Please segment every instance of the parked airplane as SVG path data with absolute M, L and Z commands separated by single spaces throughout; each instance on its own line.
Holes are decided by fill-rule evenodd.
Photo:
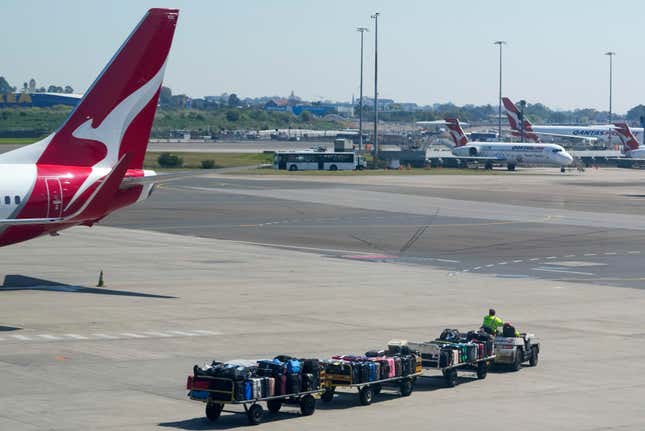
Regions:
M 45 234 L 56 234 L 63 229 L 78 225 L 91 226 L 113 211 L 146 199 L 158 179 L 153 171 L 143 170 L 143 162 L 156 109 L 166 63 L 178 17 L 178 9 L 150 9 L 102 72 L 61 127 L 42 141 L 0 155 L 0 246 L 21 242 Z
M 618 123 L 614 123 L 615 128 L 615 132 L 623 145 L 622 150 L 625 157 L 634 159 L 641 158 L 645 158 L 645 148 L 641 148 L 639 144 L 639 140 L 635 137 L 628 125 L 624 122 L 620 122 Z
M 495 142 L 470 142 L 461 127 L 458 119 L 450 118 L 445 120 L 455 146 L 452 151 L 455 156 L 463 160 L 484 161 L 487 169 L 491 169 L 494 162 L 506 163 L 507 169 L 513 171 L 518 164 L 559 166 L 564 173 L 565 167 L 573 164 L 573 158 L 561 145 L 551 144 L 519 143 Z
M 614 133 L 614 125 L 572 126 L 560 125 L 562 126 L 546 125 L 532 125 L 525 117 L 523 123 L 524 125 L 523 130 L 525 139 L 534 142 L 540 142 L 539 135 L 566 138 L 576 138 L 590 140 L 597 140 L 609 142 Z M 522 132 L 520 117 L 520 112 L 513 102 L 508 98 L 504 96 L 503 102 L 504 107 L 512 132 L 514 136 L 520 136 Z M 642 135 L 643 128 L 632 128 L 632 132 Z

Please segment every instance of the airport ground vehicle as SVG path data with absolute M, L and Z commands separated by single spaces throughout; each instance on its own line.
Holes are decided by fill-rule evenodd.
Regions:
M 250 424 L 256 425 L 262 422 L 264 410 L 259 402 L 266 402 L 268 410 L 272 413 L 278 413 L 283 405 L 290 405 L 299 407 L 303 416 L 308 416 L 314 414 L 316 406 L 316 401 L 324 391 L 323 387 L 316 390 L 265 397 L 261 397 L 242 400 L 236 393 L 236 386 L 234 381 L 226 378 L 206 376 L 189 376 L 187 383 L 190 399 L 205 402 L 205 417 L 210 421 L 216 421 L 224 410 L 225 405 L 243 405 L 244 411 L 225 410 L 230 413 L 245 413 Z
M 495 364 L 499 364 L 510 365 L 512 370 L 516 371 L 520 369 L 522 364 L 528 361 L 531 367 L 538 365 L 540 346 L 539 339 L 533 334 L 525 333 L 518 337 L 509 337 L 497 336 L 495 339 Z
M 311 150 L 303 151 L 279 151 L 274 154 L 273 169 L 294 171 L 309 170 L 327 170 L 331 171 L 346 170 L 360 170 L 366 167 L 365 159 L 360 155 L 353 152 L 331 152 L 327 151 L 323 152 Z

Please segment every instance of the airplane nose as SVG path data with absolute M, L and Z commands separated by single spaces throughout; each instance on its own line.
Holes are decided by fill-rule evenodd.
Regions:
M 566 164 L 569 165 L 573 163 L 573 158 L 570 154 L 566 153 L 568 154 L 562 154 L 562 156 L 564 159 Z

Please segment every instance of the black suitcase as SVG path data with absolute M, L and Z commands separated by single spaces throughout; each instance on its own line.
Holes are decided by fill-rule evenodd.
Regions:
M 410 364 L 410 355 L 404 355 L 406 356 L 401 356 L 402 374 L 403 376 L 407 376 L 411 373 Z
M 303 362 L 303 373 L 310 373 L 315 375 L 319 375 L 320 373 L 321 365 L 319 360 L 317 359 L 305 359 Z
M 439 366 L 440 368 L 444 368 L 450 365 L 451 365 L 452 357 L 452 353 L 451 349 L 441 349 L 440 354 Z
M 301 382 L 301 375 L 299 374 L 287 374 L 287 377 L 286 382 L 287 388 L 286 393 L 289 394 L 299 393 L 300 392 Z
M 361 381 L 361 367 L 360 363 L 351 363 L 352 381 L 353 384 L 360 383 Z
M 301 390 L 304 392 L 308 391 L 312 391 L 316 389 L 315 380 L 315 378 L 313 374 L 309 373 L 304 373 L 302 376 L 302 383 Z
M 245 381 L 240 380 L 234 382 L 234 399 L 238 401 L 242 401 L 245 400 L 244 392 L 245 382 Z
M 371 381 L 370 380 L 370 367 L 369 363 L 365 362 L 366 363 L 360 363 L 360 372 L 361 370 L 360 381 L 362 383 Z

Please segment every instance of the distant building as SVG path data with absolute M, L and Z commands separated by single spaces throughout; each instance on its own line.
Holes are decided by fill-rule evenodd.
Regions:
M 80 102 L 82 95 L 74 94 L 52 93 L 0 93 L 0 108 L 17 107 L 50 107 L 58 105 L 75 106 Z

